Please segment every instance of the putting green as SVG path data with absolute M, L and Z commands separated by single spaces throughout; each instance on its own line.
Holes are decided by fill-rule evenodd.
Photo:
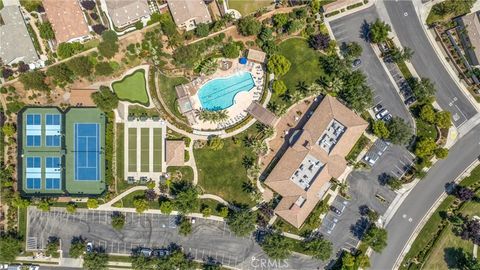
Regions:
M 122 80 L 112 83 L 113 90 L 117 95 L 120 100 L 128 101 L 134 103 L 139 103 L 143 105 L 148 106 L 149 104 L 149 100 L 146 87 L 145 70 L 141 69 L 129 75 L 125 76 Z

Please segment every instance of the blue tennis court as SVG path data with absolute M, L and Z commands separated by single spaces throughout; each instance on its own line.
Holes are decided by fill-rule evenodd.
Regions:
M 75 180 L 100 180 L 100 147 L 99 124 L 95 123 L 75 123 L 74 127 L 75 155 L 74 165 L 75 169 Z

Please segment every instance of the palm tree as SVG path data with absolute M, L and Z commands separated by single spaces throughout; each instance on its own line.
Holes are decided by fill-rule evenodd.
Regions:
M 300 92 L 297 91 L 295 92 L 291 95 L 291 98 L 293 101 L 295 103 L 304 98 L 304 94 Z
M 306 81 L 299 81 L 296 86 L 296 90 L 302 93 L 306 94 L 308 91 L 308 87 L 305 82 Z
M 390 25 L 384 22 L 377 18 L 375 22 L 371 24 L 369 32 L 370 41 L 374 43 L 378 43 L 385 42 L 388 38 L 389 33 L 391 29 Z
M 337 93 L 341 91 L 344 85 L 343 79 L 336 77 L 329 83 L 329 90 L 334 93 Z
M 277 116 L 282 116 L 287 112 L 287 108 L 286 104 L 280 104 L 280 106 L 279 104 L 274 112 Z
M 324 87 L 317 83 L 313 83 L 308 87 L 308 91 L 310 95 L 314 95 L 317 96 L 323 93 L 325 89 L 324 88 Z
M 263 140 L 257 140 L 259 139 L 255 140 L 251 146 L 255 154 L 260 155 L 262 156 L 266 154 L 268 150 L 268 146 L 267 145 Z

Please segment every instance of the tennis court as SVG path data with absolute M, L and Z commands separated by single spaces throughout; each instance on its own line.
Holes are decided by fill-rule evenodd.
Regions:
M 74 164 L 75 170 L 75 180 L 98 181 L 100 178 L 100 163 L 99 159 L 100 153 L 100 144 L 99 123 L 74 123 L 74 132 L 75 148 L 74 146 L 75 158 Z
M 128 131 L 128 171 L 131 172 L 136 172 L 137 170 L 137 129 L 135 128 L 129 128 Z
M 153 171 L 156 172 L 161 172 L 162 168 L 162 129 L 160 128 L 154 128 L 153 131 Z
M 141 164 L 140 168 L 141 172 L 149 172 L 149 145 L 150 134 L 149 133 L 150 129 L 148 128 L 141 128 L 141 151 L 140 156 L 141 160 Z

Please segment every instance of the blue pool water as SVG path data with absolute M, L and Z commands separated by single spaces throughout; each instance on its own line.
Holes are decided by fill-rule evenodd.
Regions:
M 234 104 L 234 99 L 236 94 L 243 91 L 247 92 L 252 89 L 255 85 L 252 75 L 248 72 L 240 72 L 228 77 L 214 79 L 208 82 L 202 86 L 198 92 L 198 96 L 200 101 L 203 108 L 207 110 L 214 111 L 226 109 Z

